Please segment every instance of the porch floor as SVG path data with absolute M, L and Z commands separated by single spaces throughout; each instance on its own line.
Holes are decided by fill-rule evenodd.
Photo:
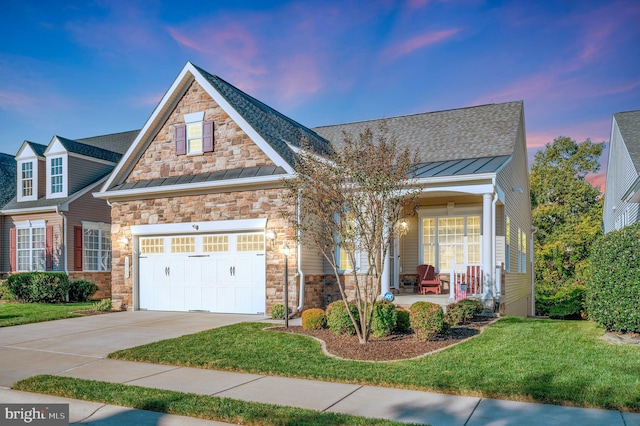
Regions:
M 448 293 L 446 294 L 429 294 L 425 295 L 412 293 L 403 293 L 394 295 L 393 303 L 397 305 L 408 309 L 413 303 L 420 301 L 435 303 L 441 305 L 445 309 L 447 305 L 453 302 Z

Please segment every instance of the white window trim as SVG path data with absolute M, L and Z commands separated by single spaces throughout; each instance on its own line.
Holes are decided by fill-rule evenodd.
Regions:
M 111 262 L 108 264 L 106 269 L 101 269 L 103 253 L 102 246 L 103 232 L 109 232 L 110 249 L 109 250 L 110 256 L 112 259 L 111 230 L 111 224 L 99 222 L 82 221 L 83 235 L 82 257 L 83 269 L 84 272 L 111 272 Z M 89 269 L 85 268 L 86 263 L 86 251 L 87 249 L 84 237 L 85 230 L 99 230 L 98 257 L 98 269 Z
M 505 215 L 504 221 L 505 233 L 505 272 L 511 272 L 511 228 L 511 221 L 509 216 Z M 509 227 L 509 231 L 507 233 L 507 227 Z
M 202 132 L 203 132 L 202 125 L 204 118 L 204 111 L 187 114 L 184 114 L 185 126 L 185 149 L 186 155 L 199 155 L 203 154 L 203 144 L 204 142 Z M 197 124 L 199 123 L 201 127 L 201 133 L 200 137 L 201 141 L 201 147 L 200 151 L 190 151 L 189 148 L 190 147 L 189 142 L 189 125 Z
M 46 198 L 66 198 L 68 195 L 68 158 L 66 154 L 61 154 L 63 155 L 58 155 L 47 157 L 46 162 L 47 171 L 46 176 Z M 62 191 L 57 193 L 52 193 L 52 179 L 51 166 L 52 160 L 57 158 L 62 158 Z
M 17 161 L 17 202 L 28 201 L 33 201 L 37 200 L 38 196 L 38 161 L 36 157 L 27 159 Z M 28 196 L 23 196 L 22 164 L 26 163 L 32 163 L 32 195 Z
M 418 210 L 418 226 L 419 230 L 418 243 L 419 264 L 424 264 L 424 249 L 423 245 L 424 235 L 423 219 L 434 219 L 436 222 L 436 233 L 435 268 L 438 273 L 446 273 L 450 272 L 450 268 L 440 270 L 439 265 L 440 261 L 439 256 L 439 244 L 437 240 L 437 221 L 439 218 L 458 217 L 464 217 L 465 223 L 464 252 L 465 261 L 468 257 L 467 222 L 468 216 L 476 216 L 480 218 L 480 244 L 482 248 L 482 239 L 484 236 L 482 233 L 482 206 L 475 206 L 461 205 L 455 206 L 452 202 L 449 206 L 425 208 Z M 479 255 L 482 257 L 482 250 Z
M 32 245 L 33 237 L 33 229 L 44 229 L 45 247 L 45 265 L 42 271 L 46 270 L 46 220 L 26 220 L 28 221 L 17 222 L 15 223 L 16 233 L 16 250 L 15 254 L 16 258 L 16 272 L 32 272 L 33 258 L 33 249 Z M 19 235 L 18 230 L 24 230 L 26 229 L 30 229 L 29 238 L 30 242 L 29 253 L 29 269 L 20 269 L 19 258 L 19 252 L 18 245 Z
M 529 242 L 526 233 L 522 229 L 518 227 L 518 273 L 527 273 L 527 262 L 528 260 L 526 251 L 522 251 L 528 249 Z

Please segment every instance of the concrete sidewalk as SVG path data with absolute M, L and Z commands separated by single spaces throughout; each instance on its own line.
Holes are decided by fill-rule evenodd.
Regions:
M 199 313 L 125 312 L 115 314 L 56 321 L 0 329 L 0 357 L 3 361 L 0 371 L 0 386 L 9 387 L 17 380 L 38 374 L 49 374 L 127 384 L 304 408 L 434 425 L 582 425 L 640 426 L 640 415 L 610 410 L 587 409 L 459 396 L 367 386 L 188 368 L 105 359 L 106 355 L 116 350 L 242 321 L 261 321 L 264 317 L 245 315 L 222 315 Z M 72 400 L 70 404 L 73 419 L 89 424 L 111 425 L 116 424 L 164 425 L 219 424 L 214 422 L 190 423 L 180 417 Z M 31 398 L 50 403 L 57 402 L 57 398 L 0 389 L 0 402 L 32 402 Z

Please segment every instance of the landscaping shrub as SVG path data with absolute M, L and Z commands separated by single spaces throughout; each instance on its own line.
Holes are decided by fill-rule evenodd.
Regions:
M 356 333 L 355 327 L 348 314 L 347 309 L 343 300 L 338 300 L 333 302 L 328 306 L 326 311 L 327 323 L 328 326 L 331 331 L 339 335 L 352 335 Z M 359 316 L 357 308 L 354 304 L 349 303 L 349 309 L 357 323 L 359 320 Z
M 68 277 L 65 273 L 45 272 L 30 272 L 10 275 L 7 280 L 9 288 L 16 298 L 23 302 L 42 303 L 59 303 L 67 301 L 67 298 L 70 286 Z
M 4 300 L 9 301 L 15 300 L 15 296 L 8 286 L 8 284 L 7 280 L 0 280 L 0 300 Z
M 400 333 L 407 333 L 411 330 L 410 315 L 409 311 L 401 307 L 396 307 L 396 322 L 395 326 L 394 331 Z
M 549 316 L 558 319 L 577 319 L 582 318 L 586 308 L 586 286 L 580 284 L 576 282 L 572 282 L 561 286 L 557 288 L 553 288 L 550 286 L 536 286 L 536 314 Z
M 410 309 L 410 320 L 411 326 L 418 339 L 422 341 L 433 339 L 433 338 L 442 333 L 445 328 L 444 317 L 443 311 L 441 306 L 437 304 L 429 302 L 415 302 Z
M 393 331 L 396 324 L 397 316 L 397 312 L 396 307 L 393 303 L 385 301 L 375 302 L 371 326 L 371 331 L 375 337 L 381 337 L 389 335 Z
M 85 280 L 79 280 L 70 282 L 69 297 L 69 302 L 85 302 L 90 300 L 93 295 L 97 292 L 98 286 L 95 284 Z
M 473 319 L 474 316 L 481 314 L 484 310 L 484 305 L 479 300 L 471 299 L 465 299 L 458 302 L 464 308 L 465 312 L 465 317 L 469 320 Z
M 592 319 L 610 331 L 640 333 L 640 222 L 605 235 L 597 242 L 593 244 L 590 259 L 591 270 L 586 283 L 586 306 L 588 314 Z
M 284 319 L 285 315 L 285 308 L 283 304 L 275 304 L 272 308 L 271 313 L 271 317 L 274 319 Z
M 446 306 L 446 311 L 444 314 L 444 322 L 451 327 L 455 326 L 462 323 L 464 317 L 463 306 L 457 303 L 452 303 Z
M 449 304 L 444 317 L 444 321 L 451 327 L 471 321 L 475 315 L 481 314 L 484 310 L 484 306 L 480 301 L 472 299 L 465 299 L 455 303 Z
M 109 298 L 105 298 L 94 304 L 93 310 L 100 312 L 110 312 L 112 309 L 112 300 Z
M 326 313 L 321 309 L 317 308 L 307 309 L 308 310 L 303 311 L 302 316 L 302 326 L 304 330 L 318 330 L 326 328 L 327 324 Z

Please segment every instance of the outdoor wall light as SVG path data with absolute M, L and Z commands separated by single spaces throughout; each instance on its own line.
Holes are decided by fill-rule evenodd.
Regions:
M 276 234 L 274 230 L 272 229 L 268 229 L 270 230 L 267 230 L 265 235 L 268 240 L 272 242 L 276 239 Z
M 400 222 L 400 226 L 402 230 L 407 230 L 408 228 L 408 223 L 404 219 Z
M 124 236 L 118 240 L 119 242 L 125 246 L 128 246 L 129 244 L 129 239 L 125 236 Z

